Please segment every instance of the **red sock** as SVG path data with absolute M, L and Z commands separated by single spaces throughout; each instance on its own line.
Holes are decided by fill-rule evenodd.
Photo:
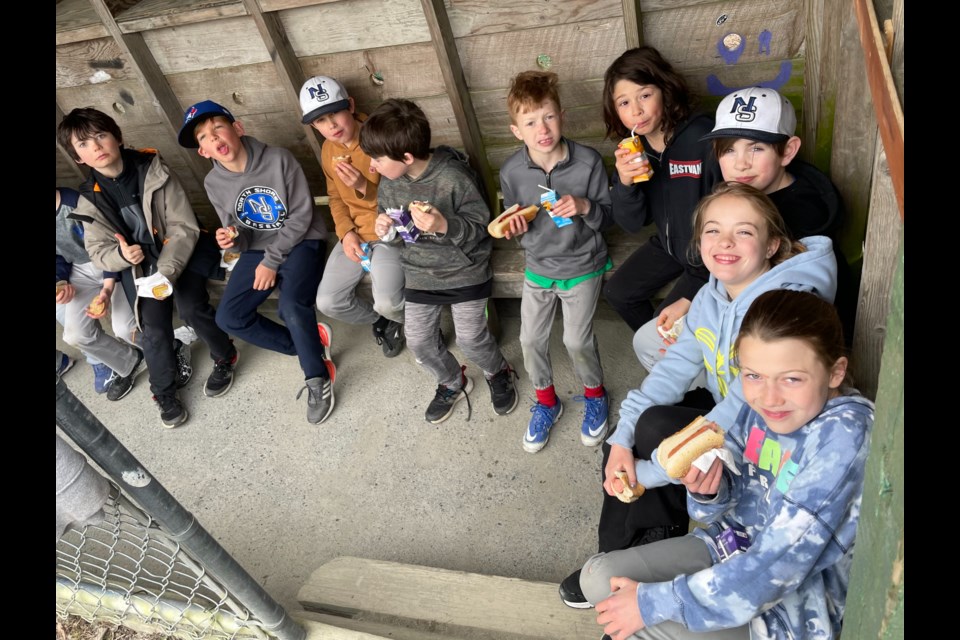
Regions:
M 535 391 L 538 403 L 539 403 L 548 407 L 552 407 L 556 405 L 558 401 L 554 386 L 552 385 L 543 390 L 537 389 Z
M 593 388 L 584 386 L 584 396 L 588 398 L 598 398 L 604 396 L 605 392 L 603 385 Z

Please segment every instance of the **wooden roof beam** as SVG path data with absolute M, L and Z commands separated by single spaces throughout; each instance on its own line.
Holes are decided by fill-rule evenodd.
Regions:
M 148 93 L 152 94 L 153 102 L 159 106 L 163 122 L 166 126 L 175 140 L 183 120 L 183 109 L 151 52 L 145 43 L 141 34 L 123 34 L 104 0 L 90 0 L 91 5 L 110 35 L 124 54 L 135 73 Z M 182 157 L 201 186 L 211 166 L 192 149 L 180 148 Z
M 483 182 L 491 211 L 494 216 L 498 215 L 500 206 L 497 197 L 497 188 L 487 156 L 479 125 L 466 82 L 448 15 L 443 0 L 420 0 L 437 56 L 446 89 L 471 166 L 477 171 Z
M 276 13 L 263 13 L 257 0 L 242 0 L 246 11 L 253 19 L 275 67 L 277 74 L 292 105 L 296 114 L 301 115 L 299 96 L 300 88 L 306 78 L 298 59 L 294 53 L 281 23 Z M 309 125 L 303 125 L 306 130 L 306 139 L 315 156 L 318 166 L 321 166 L 321 150 L 322 146 L 313 127 Z
M 622 0 L 624 29 L 625 29 L 626 48 L 630 49 L 638 47 L 643 43 L 642 20 L 639 0 Z

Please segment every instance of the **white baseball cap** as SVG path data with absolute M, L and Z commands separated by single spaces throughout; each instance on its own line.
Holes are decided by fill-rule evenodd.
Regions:
M 717 107 L 715 126 L 711 132 L 703 136 L 700 140 L 705 140 L 725 137 L 744 138 L 769 143 L 783 142 L 795 135 L 797 121 L 794 108 L 790 101 L 773 89 L 757 87 L 751 87 L 735 91 L 724 98 Z
M 314 76 L 305 82 L 300 90 L 299 97 L 302 114 L 302 124 L 310 124 L 319 117 L 328 113 L 340 111 L 350 107 L 348 92 L 339 82 L 332 78 L 325 76 Z

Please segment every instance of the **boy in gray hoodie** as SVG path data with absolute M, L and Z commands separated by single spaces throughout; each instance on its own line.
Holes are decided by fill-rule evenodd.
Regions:
M 378 210 L 407 209 L 420 236 L 412 242 L 404 238 L 401 262 L 405 277 L 405 329 L 408 346 L 422 366 L 435 376 L 439 386 L 425 413 L 426 421 L 436 424 L 448 419 L 459 400 L 466 398 L 474 383 L 443 343 L 440 333 L 440 314 L 443 304 L 451 307 L 458 344 L 469 360 L 481 368 L 489 386 L 495 413 L 504 415 L 512 411 L 518 403 L 514 372 L 505 359 L 485 320 L 486 304 L 493 288 L 490 255 L 493 241 L 485 229 L 491 218 L 476 176 L 463 155 L 447 146 L 430 149 L 431 128 L 425 114 L 414 102 L 391 98 L 378 107 L 361 126 L 360 147 L 371 159 L 370 167 L 383 177 L 378 188 Z M 375 223 L 375 233 L 385 239 L 394 234 L 394 221 L 382 212 Z M 421 207 L 410 207 L 411 202 L 430 203 Z
M 223 226 L 216 231 L 216 239 L 221 249 L 233 249 L 240 252 L 216 314 L 216 322 L 225 331 L 259 347 L 298 357 L 305 376 L 305 385 L 296 396 L 308 391 L 307 420 L 316 425 L 327 419 L 334 408 L 333 383 L 317 324 L 314 302 L 325 263 L 327 230 L 313 203 L 303 169 L 289 150 L 267 145 L 245 134 L 244 127 L 225 107 L 208 100 L 193 105 L 186 111 L 178 139 L 182 147 L 197 148 L 200 156 L 213 160 L 213 167 L 204 182 L 206 192 Z M 280 289 L 279 314 L 285 325 L 273 321 L 258 313 L 259 307 L 276 287 Z

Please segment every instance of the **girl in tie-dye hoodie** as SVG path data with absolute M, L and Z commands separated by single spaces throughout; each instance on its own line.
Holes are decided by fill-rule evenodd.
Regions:
M 681 480 L 687 489 L 690 518 L 708 525 L 688 535 L 590 558 L 581 572 L 581 586 L 589 601 L 596 603 L 597 621 L 614 640 L 627 638 L 828 639 L 840 635 L 873 417 L 873 403 L 843 385 L 847 367 L 841 324 L 834 307 L 811 293 L 776 289 L 757 297 L 744 318 L 735 344 L 745 404 L 724 438 L 736 464 L 731 469 L 716 459 L 706 474 L 694 468 Z

